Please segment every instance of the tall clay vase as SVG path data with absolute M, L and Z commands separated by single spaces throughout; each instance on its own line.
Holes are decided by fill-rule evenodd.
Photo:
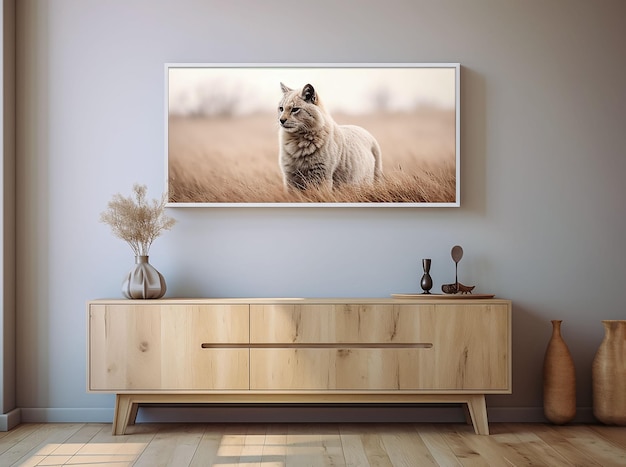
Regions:
M 131 299 L 157 299 L 162 297 L 166 292 L 166 285 L 164 277 L 149 262 L 149 256 L 135 256 L 135 264 L 125 277 L 122 284 L 122 292 L 125 297 Z
M 561 334 L 561 326 L 562 320 L 552 320 L 552 335 L 547 347 L 544 359 L 543 374 L 543 391 L 544 415 L 549 421 L 555 424 L 564 424 L 570 422 L 576 415 L 576 387 L 574 363 L 568 347 Z
M 602 320 L 605 332 L 605 336 L 598 349 L 592 365 L 593 414 L 603 424 L 626 426 L 626 320 Z

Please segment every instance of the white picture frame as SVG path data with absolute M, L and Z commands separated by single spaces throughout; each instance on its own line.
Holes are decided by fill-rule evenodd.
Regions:
M 320 64 L 251 64 L 171 63 L 165 65 L 165 142 L 166 186 L 169 207 L 321 207 L 460 207 L 460 63 Z M 279 160 L 279 121 L 278 108 L 283 95 L 281 82 L 295 91 L 312 84 L 326 111 L 338 125 L 356 125 L 366 129 L 378 141 L 382 154 L 383 175 L 380 181 L 368 186 L 335 186 L 330 190 L 295 190 L 286 188 Z

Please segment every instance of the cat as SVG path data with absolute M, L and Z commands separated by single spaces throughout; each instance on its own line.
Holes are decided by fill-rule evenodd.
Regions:
M 311 84 L 307 84 L 300 90 L 294 90 L 280 83 L 283 95 L 278 107 L 279 137 L 279 163 L 283 176 L 284 187 L 288 190 L 292 189 L 303 190 L 313 187 L 331 190 L 343 184 L 354 185 L 368 185 L 382 178 L 382 156 L 380 147 L 376 139 L 366 129 L 353 125 L 338 125 L 324 108 L 317 92 Z

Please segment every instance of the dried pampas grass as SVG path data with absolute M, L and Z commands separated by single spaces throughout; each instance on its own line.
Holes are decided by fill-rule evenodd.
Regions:
M 165 205 L 167 200 L 165 193 L 160 199 L 146 200 L 147 189 L 145 185 L 133 184 L 133 195 L 126 197 L 116 193 L 108 204 L 108 209 L 100 214 L 100 221 L 109 225 L 114 235 L 120 238 L 128 243 L 136 256 L 148 256 L 151 243 L 165 230 L 170 230 L 177 221 L 165 214 Z

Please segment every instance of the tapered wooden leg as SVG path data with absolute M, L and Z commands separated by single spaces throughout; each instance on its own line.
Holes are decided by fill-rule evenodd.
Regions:
M 113 435 L 124 435 L 129 422 L 132 418 L 134 424 L 134 416 L 136 416 L 138 404 L 132 404 L 132 395 L 122 394 L 116 394 L 116 404 L 112 429 L 113 431 Z
M 483 395 L 469 395 L 467 401 L 467 405 L 475 432 L 481 435 L 489 435 L 489 430 L 485 396 Z

